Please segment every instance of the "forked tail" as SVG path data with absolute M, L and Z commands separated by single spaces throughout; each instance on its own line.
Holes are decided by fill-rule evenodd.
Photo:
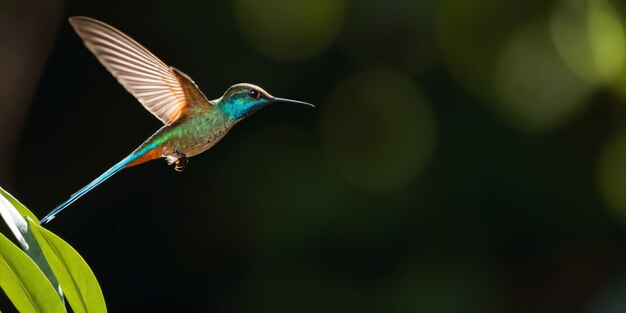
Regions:
M 79 198 L 125 167 L 130 163 L 134 161 L 137 157 L 135 153 L 133 153 L 122 160 L 116 164 L 90 183 L 76 192 L 67 200 L 55 208 L 43 218 L 40 220 L 40 224 L 44 224 L 50 221 L 60 212 Z

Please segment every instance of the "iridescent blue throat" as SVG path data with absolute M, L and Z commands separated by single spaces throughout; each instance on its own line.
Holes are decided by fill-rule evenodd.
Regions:
M 264 98 L 256 99 L 251 99 L 247 94 L 243 93 L 234 94 L 226 100 L 222 100 L 219 105 L 222 111 L 235 120 L 243 118 L 249 115 L 255 111 L 261 108 L 265 104 L 269 103 L 269 100 Z

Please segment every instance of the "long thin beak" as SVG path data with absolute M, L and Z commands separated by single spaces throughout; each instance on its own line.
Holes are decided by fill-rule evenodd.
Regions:
M 312 104 L 306 102 L 295 100 L 274 97 L 273 100 L 273 101 L 278 102 L 291 103 L 300 104 L 312 107 L 316 107 Z

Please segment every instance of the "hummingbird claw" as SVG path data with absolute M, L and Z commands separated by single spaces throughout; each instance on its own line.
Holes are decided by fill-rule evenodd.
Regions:
M 185 170 L 187 166 L 188 162 L 188 159 L 185 154 L 177 151 L 174 152 L 178 155 L 178 159 L 174 162 L 174 168 L 177 172 L 181 172 Z

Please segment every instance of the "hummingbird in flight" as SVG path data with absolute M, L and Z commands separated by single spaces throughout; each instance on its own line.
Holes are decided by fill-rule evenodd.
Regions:
M 248 83 L 242 83 L 231 86 L 219 99 L 208 100 L 189 76 L 174 67 L 168 66 L 143 46 L 122 32 L 103 22 L 87 17 L 70 17 L 69 22 L 87 47 L 124 88 L 134 96 L 151 113 L 165 124 L 131 153 L 87 185 L 83 187 L 41 219 L 40 224 L 48 223 L 61 211 L 85 194 L 121 170 L 158 158 L 165 158 L 169 165 L 173 164 L 176 171 L 183 171 L 188 163 L 188 159 L 209 149 L 225 136 L 233 126 L 262 107 L 275 102 L 283 102 L 307 105 L 313 107 L 311 103 L 275 97 L 259 87 Z

